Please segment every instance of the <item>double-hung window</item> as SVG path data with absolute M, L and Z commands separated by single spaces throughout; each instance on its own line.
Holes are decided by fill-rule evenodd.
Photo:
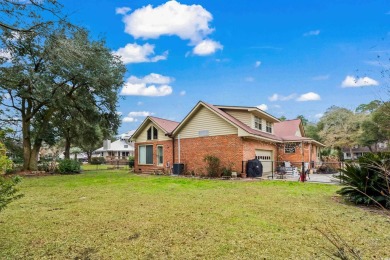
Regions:
M 254 118 L 255 126 L 254 124 L 255 128 L 255 129 L 262 130 L 262 119 L 259 118 L 255 116 Z
M 272 123 L 270 122 L 266 122 L 266 132 L 271 133 L 272 133 Z

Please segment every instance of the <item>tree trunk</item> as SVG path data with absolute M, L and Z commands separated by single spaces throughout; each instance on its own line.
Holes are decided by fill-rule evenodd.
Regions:
M 22 118 L 22 125 L 23 145 L 23 170 L 29 170 L 30 161 L 31 155 L 31 145 L 30 126 L 30 122 L 26 122 L 26 120 Z
M 65 145 L 64 158 L 66 159 L 70 159 L 70 145 L 71 147 L 70 140 L 67 138 L 65 138 Z
M 87 151 L 86 154 L 87 152 L 88 163 L 91 163 L 92 153 L 92 151 Z

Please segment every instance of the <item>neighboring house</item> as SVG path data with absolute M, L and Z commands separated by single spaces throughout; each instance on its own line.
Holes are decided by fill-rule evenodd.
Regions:
M 357 159 L 367 153 L 374 152 L 388 151 L 388 146 L 387 142 L 381 142 L 374 145 L 371 147 L 371 151 L 368 147 L 362 147 L 358 145 L 354 146 L 352 149 L 348 148 L 344 148 L 342 149 L 343 155 L 344 160 L 353 160 Z M 351 154 L 351 149 L 352 151 L 352 157 Z
M 93 152 L 93 157 L 103 157 L 107 160 L 114 160 L 118 159 L 125 160 L 130 156 L 134 156 L 134 143 L 130 141 L 129 140 L 131 136 L 131 135 L 130 131 L 129 133 L 121 135 L 119 139 L 113 142 L 110 141 L 112 140 L 104 140 L 103 143 L 103 147 L 102 147 L 98 149 Z
M 264 174 L 271 173 L 279 161 L 287 161 L 302 162 L 319 161 L 319 148 L 324 145 L 310 138 L 304 137 L 304 131 L 300 119 L 281 122 L 273 116 L 255 107 L 223 106 L 213 105 L 200 101 L 180 123 L 154 117 L 147 117 L 133 135 L 131 140 L 135 142 L 135 172 L 147 172 L 158 169 L 170 170 L 173 163 L 184 163 L 186 172 L 192 172 L 198 175 L 205 172 L 204 156 L 213 155 L 220 158 L 222 167 L 231 165 L 234 171 L 245 172 L 245 165 L 246 161 L 256 158 L 262 162 Z

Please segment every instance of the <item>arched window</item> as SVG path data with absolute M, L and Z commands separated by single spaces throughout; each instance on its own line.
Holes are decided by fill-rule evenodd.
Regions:
M 157 140 L 158 138 L 158 132 L 157 128 L 156 128 L 153 126 L 151 126 L 147 131 L 147 140 Z

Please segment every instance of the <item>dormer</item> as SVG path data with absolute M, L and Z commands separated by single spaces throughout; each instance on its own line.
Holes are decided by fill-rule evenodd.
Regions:
M 251 128 L 255 130 L 261 131 L 265 133 L 274 134 L 274 123 L 280 122 L 278 119 L 258 108 L 254 107 L 247 107 L 225 106 L 215 106 L 217 107 L 235 118 L 245 124 Z

